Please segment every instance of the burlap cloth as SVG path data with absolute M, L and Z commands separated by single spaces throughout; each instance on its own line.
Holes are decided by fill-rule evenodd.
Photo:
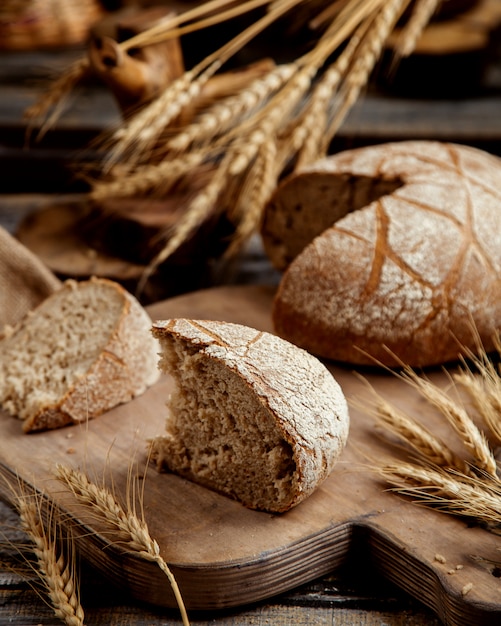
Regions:
M 61 286 L 61 281 L 31 252 L 4 229 L 0 225 L 0 337 L 3 328 L 7 325 L 13 327 L 26 313 L 34 308 L 49 295 Z

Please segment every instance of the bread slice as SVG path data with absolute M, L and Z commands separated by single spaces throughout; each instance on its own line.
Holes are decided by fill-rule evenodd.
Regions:
M 202 485 L 238 500 L 249 508 L 274 512 L 283 512 L 298 504 L 313 492 L 332 470 L 347 440 L 349 427 L 349 416 L 346 400 L 340 387 L 326 367 L 317 359 L 305 351 L 274 335 L 241 325 L 223 322 L 175 319 L 153 323 L 153 333 L 161 345 L 160 368 L 174 377 L 176 388 L 169 401 L 170 414 L 167 421 L 167 433 L 151 441 L 151 454 L 159 469 L 169 470 Z
M 137 300 L 117 283 L 104 279 L 94 278 L 84 282 L 68 281 L 30 313 L 0 344 L 0 403 L 5 410 L 23 420 L 23 431 L 28 432 L 55 428 L 93 418 L 119 404 L 126 402 L 145 391 L 158 377 L 158 344 L 151 334 L 151 319 Z

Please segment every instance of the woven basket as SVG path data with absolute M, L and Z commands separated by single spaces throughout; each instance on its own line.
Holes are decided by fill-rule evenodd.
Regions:
M 87 40 L 90 28 L 104 14 L 104 9 L 98 0 L 1 0 L 0 5 L 0 50 L 28 50 L 58 47 L 81 44 Z

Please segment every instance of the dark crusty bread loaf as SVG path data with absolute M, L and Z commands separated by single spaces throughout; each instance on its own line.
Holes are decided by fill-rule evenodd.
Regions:
M 487 351 L 493 348 L 493 336 L 501 326 L 501 160 L 475 148 L 436 142 L 410 141 L 372 146 L 339 153 L 290 176 L 280 185 L 269 205 L 263 229 L 264 246 L 277 267 L 287 267 L 274 302 L 273 315 L 276 333 L 322 357 L 357 364 L 374 364 L 375 359 L 389 366 L 401 361 L 412 366 L 428 366 L 455 360 L 464 348 L 477 349 L 473 326 Z
M 103 412 L 140 394 L 159 377 L 158 362 L 158 343 L 151 335 L 151 319 L 136 299 L 118 284 L 108 280 L 95 278 L 80 283 L 70 280 L 47 298 L 22 321 L 0 344 L 0 403 L 4 409 L 23 420 L 24 432 L 55 428 L 95 417 Z
M 153 323 L 153 333 L 162 346 L 160 368 L 174 377 L 176 388 L 170 399 L 166 434 L 155 438 L 151 444 L 152 458 L 160 469 L 167 469 L 200 484 L 238 500 L 249 508 L 278 512 L 288 510 L 310 495 L 330 473 L 347 440 L 349 425 L 347 404 L 341 389 L 331 374 L 319 360 L 295 346 L 273 335 L 240 325 L 222 322 L 175 319 Z

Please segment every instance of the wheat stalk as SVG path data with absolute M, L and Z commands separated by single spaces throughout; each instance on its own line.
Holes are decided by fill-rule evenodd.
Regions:
M 166 143 L 167 150 L 178 151 L 186 150 L 193 144 L 200 145 L 213 140 L 244 118 L 249 116 L 260 107 L 290 79 L 296 70 L 296 63 L 290 63 L 277 66 L 266 75 L 253 81 L 247 88 L 214 105 L 198 117 L 194 122 L 183 129 Z
M 35 103 L 26 109 L 23 116 L 28 120 L 28 132 L 32 131 L 37 123 L 41 123 L 36 136 L 40 139 L 55 125 L 66 105 L 71 93 L 88 73 L 90 68 L 88 60 L 84 58 L 75 62 L 63 71 L 61 75 L 56 78 L 50 86 Z
M 216 200 L 222 205 L 226 203 L 224 198 L 219 198 L 219 194 L 223 188 L 226 180 L 226 188 L 233 189 L 228 182 L 231 178 L 243 176 L 251 164 L 257 162 L 256 156 L 265 142 L 269 143 L 271 137 L 277 142 L 280 128 L 304 98 L 311 85 L 313 78 L 324 61 L 346 36 L 345 32 L 331 26 L 312 52 L 297 60 L 289 79 L 278 93 L 259 109 L 252 118 L 230 128 L 220 141 L 215 142 L 225 156 L 218 168 L 218 174 L 209 184 L 208 188 L 190 203 L 164 248 L 152 262 L 140 281 L 139 291 L 143 288 L 146 281 L 156 268 L 172 255 L 204 217 L 210 214 Z M 242 233 L 250 234 L 249 224 L 257 225 L 264 208 L 264 202 L 269 195 L 268 190 L 272 183 L 266 185 L 260 196 L 262 203 L 260 207 L 252 202 L 253 213 L 241 228 L 237 226 L 235 243 L 228 248 L 232 255 L 244 241 Z M 346 25 L 346 19 L 350 28 L 364 18 L 360 6 L 358 12 L 350 13 L 347 19 L 342 14 L 339 26 Z M 378 6 L 382 0 L 370 0 L 369 4 Z M 275 184 L 280 172 L 278 166 L 275 170 Z M 233 213 L 244 215 L 238 208 Z M 282 166 L 282 158 L 277 161 Z
M 161 555 L 158 544 L 150 535 L 146 522 L 138 517 L 134 510 L 125 511 L 110 491 L 91 482 L 85 474 L 77 470 L 57 464 L 56 471 L 56 477 L 67 486 L 78 500 L 90 508 L 100 519 L 111 527 L 116 534 L 117 538 L 128 549 L 143 559 L 155 563 L 168 578 L 181 613 L 184 626 L 189 626 L 189 621 L 181 594 L 175 578 Z
M 380 423 L 414 449 L 424 461 L 435 466 L 457 470 L 469 476 L 471 472 L 469 465 L 452 452 L 443 442 L 423 426 L 382 398 L 380 397 L 377 408 L 377 417 Z
M 437 507 L 444 512 L 475 518 L 480 521 L 498 526 L 501 524 L 501 490 L 489 487 L 489 481 L 480 481 L 459 473 L 448 473 L 435 469 L 411 464 L 400 463 L 383 465 L 378 471 L 384 479 L 394 486 L 395 490 L 400 494 L 418 498 L 420 502 Z
M 482 348 L 477 336 L 477 355 L 468 350 L 467 355 L 472 362 L 477 374 L 467 367 L 453 376 L 454 380 L 467 392 L 475 408 L 486 424 L 492 437 L 497 445 L 501 445 L 501 364 L 495 365 Z M 501 357 L 501 342 L 500 335 L 496 334 L 493 339 L 494 347 L 499 357 Z
M 139 166 L 125 177 L 121 174 L 109 182 L 98 181 L 94 183 L 90 196 L 94 201 L 110 197 L 132 197 L 154 192 L 159 195 L 165 194 L 189 172 L 194 172 L 202 165 L 207 155 L 200 152 L 192 152 L 171 160 L 162 162 L 156 165 L 147 165 Z
M 377 411 L 370 409 L 360 401 L 359 407 L 375 414 L 380 423 L 390 432 L 405 440 L 417 452 L 416 463 L 392 462 L 374 468 L 399 494 L 412 497 L 423 504 L 435 507 L 444 512 L 473 518 L 498 532 L 501 524 L 501 480 L 498 475 L 495 457 L 487 441 L 487 436 L 477 426 L 462 404 L 455 401 L 442 389 L 407 366 L 403 366 L 403 372 L 395 374 L 413 388 L 441 415 L 459 436 L 465 449 L 474 460 L 462 460 L 443 442 L 430 433 L 414 420 L 384 400 L 369 386 L 376 400 Z M 495 365 L 481 346 L 477 332 L 478 355 L 466 350 L 478 373 L 467 367 L 459 368 L 458 372 L 448 376 L 451 382 L 466 390 L 478 413 L 484 418 L 489 433 L 499 444 L 499 424 L 501 420 L 501 367 Z M 495 348 L 501 357 L 501 341 L 498 334 L 493 338 Z M 486 384 L 492 386 L 486 393 Z
M 339 94 L 339 103 L 336 107 L 331 119 L 326 137 L 326 144 L 334 137 L 352 106 L 358 99 L 362 90 L 367 83 L 368 78 L 380 56 L 383 47 L 401 14 L 409 4 L 410 0 L 389 0 L 374 14 L 373 23 L 360 47 L 359 51 L 345 80 Z
M 404 57 L 409 56 L 413 51 L 420 36 L 439 6 L 443 0 L 417 0 L 415 4 L 414 9 L 409 19 L 403 28 L 398 42 L 396 48 L 397 55 Z
M 40 496 L 34 496 L 18 495 L 15 504 L 20 516 L 21 526 L 33 544 L 38 567 L 37 573 L 48 593 L 55 615 L 69 626 L 84 626 L 84 612 L 78 598 L 76 577 L 72 560 L 73 548 L 71 540 L 68 538 L 66 555 L 61 547 L 59 526 L 52 512 L 46 529 L 43 522 L 42 506 Z
M 418 391 L 431 405 L 435 406 L 459 435 L 464 445 L 471 453 L 477 466 L 491 476 L 497 479 L 497 466 L 496 461 L 484 434 L 479 429 L 463 407 L 453 401 L 445 391 L 439 388 L 430 381 L 417 375 L 411 368 L 405 367 L 402 376 L 403 380 L 407 380 L 411 386 L 415 387 Z
M 246 179 L 242 185 L 239 194 L 239 198 L 234 209 L 229 215 L 236 220 L 237 226 L 230 245 L 225 253 L 226 258 L 236 254 L 241 247 L 242 242 L 246 242 L 261 221 L 263 209 L 275 186 L 277 175 L 277 164 L 276 160 L 277 152 L 276 143 L 270 138 L 261 144 L 255 162 L 250 170 Z M 236 219 L 233 214 L 238 211 Z

